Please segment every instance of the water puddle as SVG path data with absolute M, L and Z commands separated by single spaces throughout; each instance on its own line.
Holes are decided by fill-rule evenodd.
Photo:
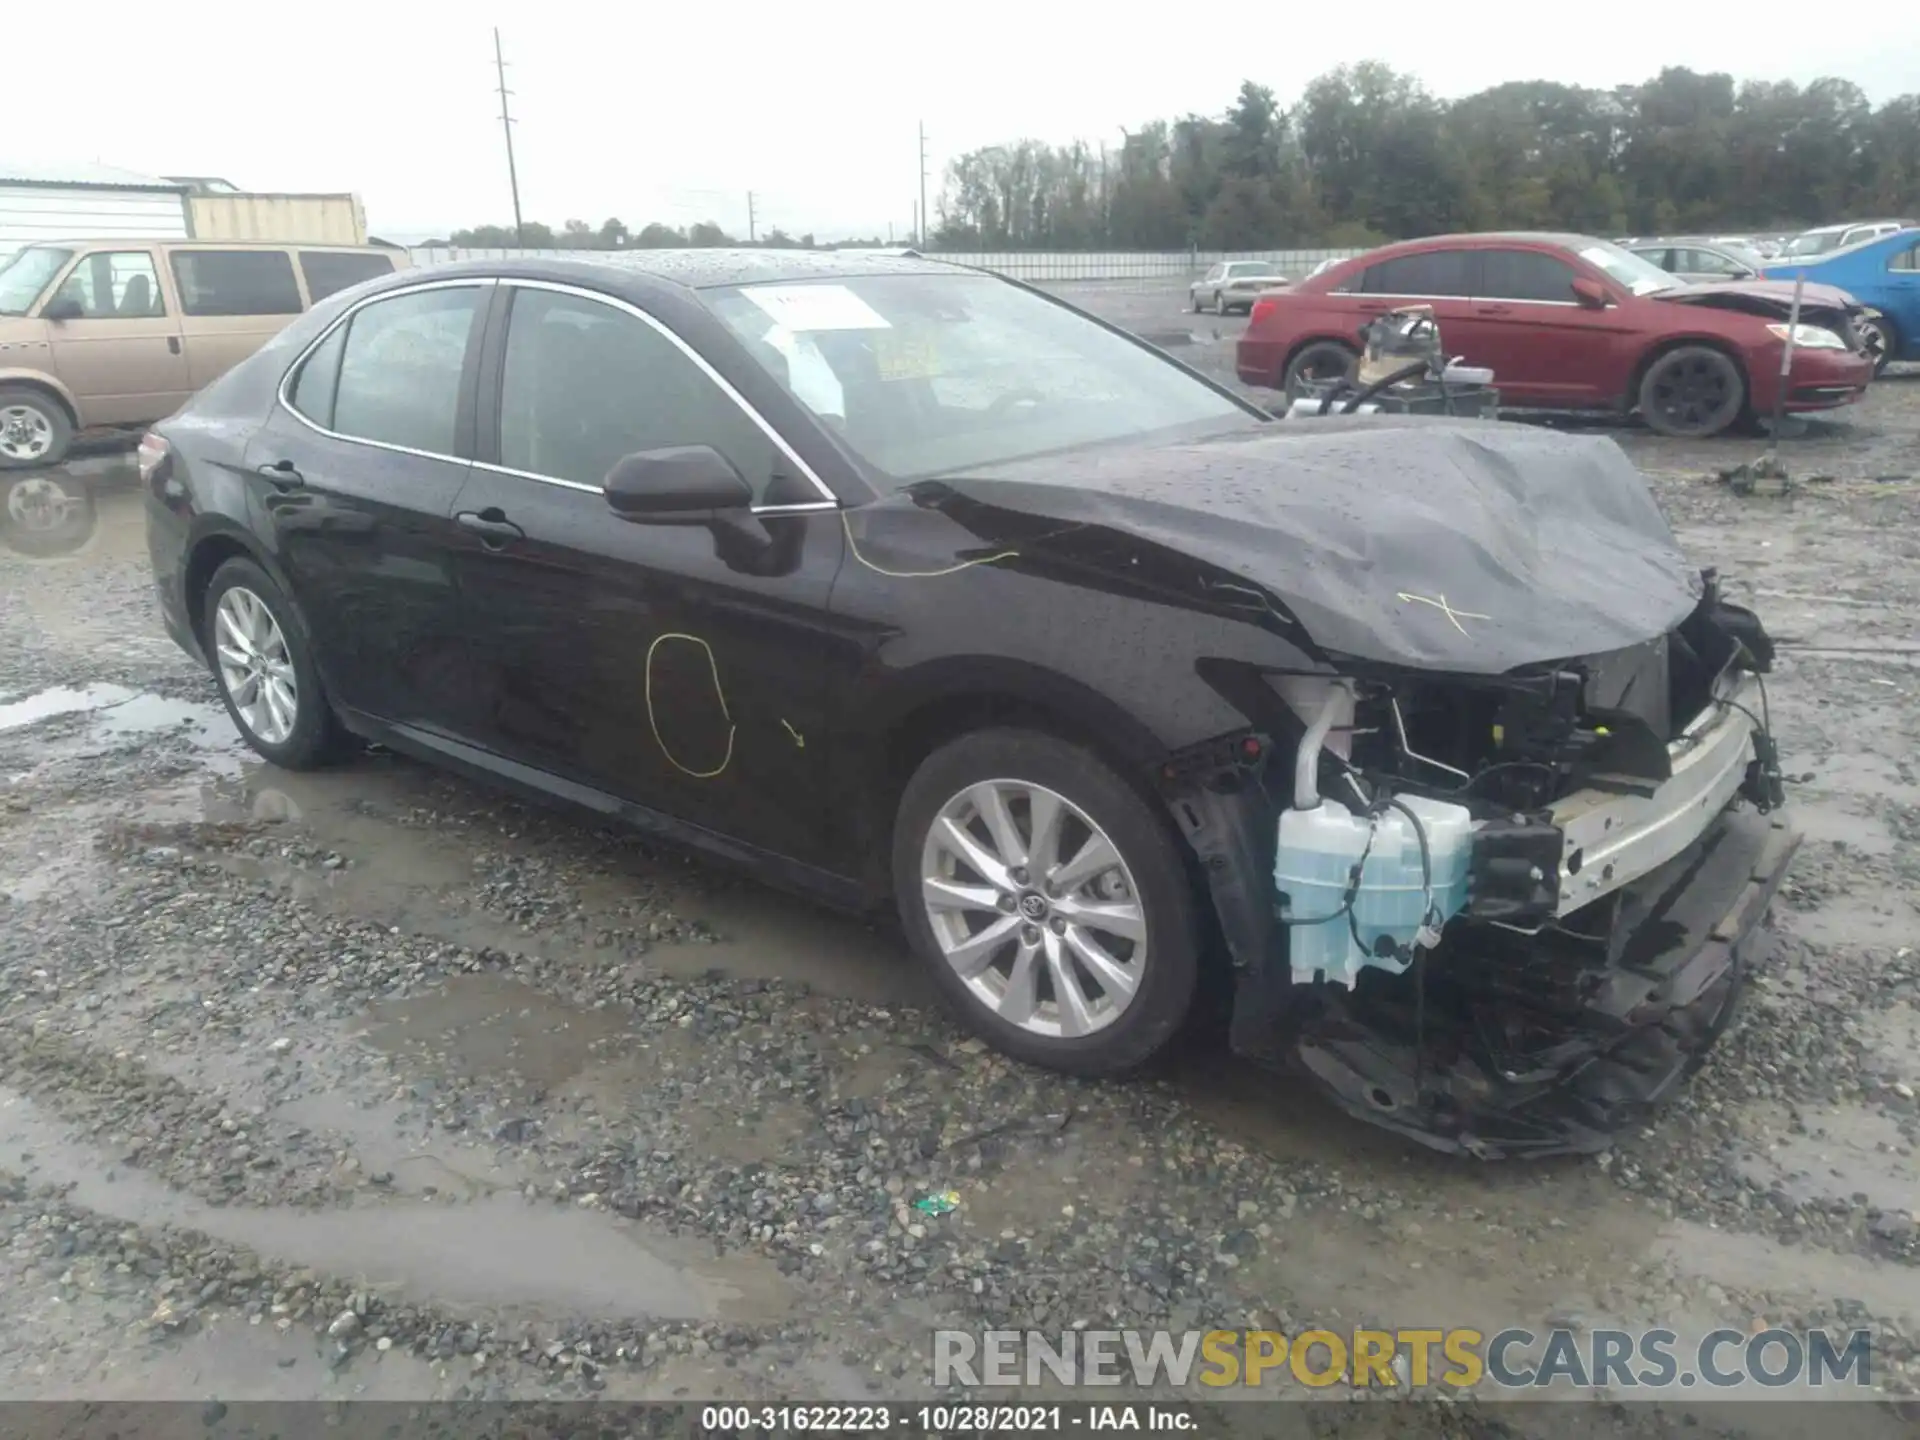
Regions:
M 768 1262 L 745 1255 L 718 1257 L 605 1212 L 529 1204 L 516 1194 L 501 1194 L 456 1204 L 400 1200 L 321 1211 L 207 1206 L 138 1171 L 115 1167 L 104 1153 L 75 1141 L 60 1124 L 19 1094 L 0 1090 L 0 1156 L 38 1183 L 67 1187 L 71 1201 L 129 1224 L 178 1226 L 245 1247 L 282 1264 L 311 1268 L 372 1288 L 447 1307 L 639 1319 L 763 1319 L 783 1313 L 790 1302 L 787 1286 Z
M 455 977 L 429 991 L 403 999 L 380 1001 L 370 1007 L 364 1038 L 379 1051 L 412 1060 L 445 1061 L 474 1076 L 516 1079 L 545 1093 L 578 1076 L 593 1061 L 595 1045 L 628 1032 L 628 1018 L 618 1010 L 592 1010 L 569 1005 L 513 979 L 479 972 Z
M 100 684 L 86 687 L 56 687 L 4 704 L 0 704 L 0 732 L 16 729 L 62 715 L 98 710 L 135 699 L 138 692 L 116 685 Z

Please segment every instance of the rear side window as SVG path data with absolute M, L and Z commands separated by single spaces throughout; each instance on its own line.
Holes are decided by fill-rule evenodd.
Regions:
M 466 354 L 481 291 L 476 286 L 411 292 L 373 302 L 357 311 L 347 326 L 333 398 L 333 431 L 341 435 L 446 456 L 454 455 L 458 407 Z
M 1475 294 L 1482 298 L 1521 301 L 1578 303 L 1571 286 L 1576 273 L 1566 262 L 1544 252 L 1515 250 L 1489 250 L 1482 252 L 1482 277 Z
M 1360 293 L 1420 297 L 1465 297 L 1471 293 L 1470 275 L 1472 252 L 1457 250 L 1440 250 L 1386 259 L 1369 267 L 1350 289 Z
M 1894 271 L 1909 272 L 1920 271 L 1920 243 L 1894 253 L 1889 260 L 1887 268 Z
M 334 402 L 348 326 L 342 325 L 335 328 L 323 343 L 308 356 L 296 378 L 289 397 L 294 409 L 324 429 L 333 429 Z
M 391 256 L 379 253 L 352 253 L 312 251 L 299 253 L 299 262 L 311 302 L 316 304 L 324 298 L 366 280 L 393 273 Z
M 285 251 L 265 250 L 261 251 L 175 251 L 172 256 L 172 265 L 184 312 L 189 316 L 214 317 L 299 314 L 303 308 L 290 257 Z
M 1657 248 L 1637 249 L 1632 252 L 1663 270 L 1673 273 L 1676 269 L 1676 252 L 1669 248 Z

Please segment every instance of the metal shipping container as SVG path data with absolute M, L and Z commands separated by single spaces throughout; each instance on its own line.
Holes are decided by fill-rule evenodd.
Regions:
M 210 193 L 194 193 L 187 199 L 194 239 L 345 245 L 366 244 L 367 234 L 363 208 L 355 194 L 285 194 L 240 192 Z

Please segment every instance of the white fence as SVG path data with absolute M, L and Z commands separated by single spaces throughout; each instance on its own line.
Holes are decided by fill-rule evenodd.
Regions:
M 1361 253 L 1351 249 L 1295 249 L 1249 252 L 1176 251 L 1161 252 L 925 252 L 929 257 L 986 269 L 1024 281 L 1044 283 L 1134 281 L 1182 281 L 1197 276 L 1219 261 L 1254 260 L 1271 262 L 1289 276 L 1300 278 L 1322 261 Z M 414 265 L 460 260 L 526 257 L 629 259 L 640 262 L 647 250 L 591 251 L 560 249 L 465 249 L 421 247 L 410 250 Z

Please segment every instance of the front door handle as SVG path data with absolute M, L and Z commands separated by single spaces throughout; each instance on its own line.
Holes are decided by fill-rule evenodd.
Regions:
M 1486 315 L 1501 315 L 1511 313 L 1511 307 L 1503 304 L 1483 304 L 1475 307 L 1476 313 Z
M 257 466 L 257 472 L 281 488 L 297 487 L 304 484 L 304 477 L 291 460 L 281 459 Z
M 175 336 L 168 336 L 168 345 L 171 354 L 178 355 L 181 353 L 181 345 L 179 337 Z
M 506 518 L 503 512 L 495 506 L 479 512 L 458 512 L 455 517 L 457 524 L 478 535 L 487 547 L 497 549 L 512 541 L 524 538 L 524 531 Z

